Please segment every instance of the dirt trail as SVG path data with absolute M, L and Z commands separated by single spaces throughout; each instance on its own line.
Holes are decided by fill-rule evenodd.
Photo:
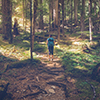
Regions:
M 48 58 L 46 54 L 39 54 L 39 56 L 38 56 L 41 60 L 42 63 L 39 66 L 35 67 L 32 65 L 25 65 L 21 68 L 15 68 L 7 70 L 6 72 L 2 74 L 1 79 L 4 81 L 1 81 L 5 84 L 10 83 L 8 87 L 7 92 L 5 95 L 5 97 L 9 98 L 9 100 L 71 100 L 69 99 L 68 98 L 69 94 L 68 92 L 68 88 L 73 88 L 74 86 L 71 79 L 67 80 L 65 76 L 64 70 L 61 64 L 59 63 L 60 59 L 56 57 L 55 56 L 53 61 L 48 61 Z M 76 89 L 73 89 L 73 93 L 74 91 Z M 13 99 L 10 99 L 11 98 Z
M 42 98 L 37 100 L 66 100 L 67 93 L 67 89 L 66 85 L 64 81 L 64 70 L 61 64 L 59 63 L 60 59 L 56 57 L 55 56 L 52 62 L 51 58 L 49 62 L 48 59 L 48 58 L 46 54 L 42 54 L 44 55 L 41 55 L 41 61 L 44 66 L 42 67 L 44 71 L 44 72 L 38 75 L 38 79 L 36 80 L 40 81 L 41 85 L 43 84 L 44 85 L 45 83 L 44 90 L 48 93 L 44 94 L 43 94 L 38 97 Z

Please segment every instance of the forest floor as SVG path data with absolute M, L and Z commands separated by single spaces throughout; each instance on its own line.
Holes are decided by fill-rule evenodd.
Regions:
M 6 85 L 9 84 L 7 88 L 7 92 L 5 94 L 3 99 L 1 100 L 6 100 L 7 97 L 7 100 L 82 100 L 76 96 L 80 94 L 80 91 L 76 88 L 75 83 L 77 80 L 74 78 L 70 76 L 67 76 L 66 78 L 66 72 L 65 74 L 64 69 L 60 62 L 61 62 L 59 58 L 56 56 L 54 56 L 54 60 L 52 61 L 48 61 L 48 55 L 46 54 L 39 54 L 39 56 L 37 56 L 41 59 L 41 63 L 39 62 L 36 66 L 28 64 L 25 65 L 23 64 L 20 66 L 13 68 L 8 67 L 7 71 L 6 71 L 1 75 L 0 76 L 2 80 L 0 80 L 1 86 L 5 88 Z M 86 100 L 88 100 L 87 98 Z
M 5 47 L 6 43 L 0 45 L 2 48 L 0 49 L 2 53 L 0 53 L 0 100 L 93 100 L 94 92 L 93 88 L 94 89 L 96 89 L 96 98 L 95 100 L 99 100 L 100 96 L 99 89 L 100 91 L 100 83 L 95 81 L 90 78 L 91 68 L 96 65 L 95 62 L 99 62 L 100 58 L 97 58 L 97 60 L 93 59 L 95 58 L 90 55 L 84 53 L 83 55 L 77 54 L 72 53 L 68 53 L 68 50 L 76 52 L 79 51 L 81 43 L 79 44 L 80 39 L 78 38 L 70 37 L 67 42 L 63 42 L 68 46 L 63 48 L 61 49 L 55 48 L 54 60 L 53 61 L 49 61 L 47 51 L 45 52 L 38 52 L 38 47 L 35 53 L 36 59 L 35 58 L 31 64 L 30 59 L 22 61 L 20 60 L 23 59 L 22 55 L 24 56 L 24 54 L 27 59 L 29 57 L 27 56 L 29 52 L 26 50 L 25 52 L 22 47 L 21 49 L 23 52 L 21 55 L 21 51 L 17 49 L 13 46 L 14 45 L 10 46 L 9 45 L 10 49 L 6 48 L 5 50 Z M 87 65 L 88 64 L 87 68 L 86 68 L 82 65 L 85 58 L 87 59 L 84 63 Z M 68 45 L 72 44 L 73 40 L 75 46 L 69 46 Z M 90 87 L 92 83 L 95 88 Z M 43 49 L 41 44 L 39 48 Z M 18 41 L 19 37 L 14 41 Z M 26 45 L 24 44 L 21 46 L 23 47 Z M 67 48 L 67 52 L 65 52 L 66 48 Z M 12 57 L 16 56 L 16 59 Z M 76 58 L 77 62 L 74 61 Z M 66 61 L 63 63 L 64 59 Z M 68 56 L 69 57 L 71 58 L 69 60 Z M 27 42 L 26 40 L 23 42 Z M 92 53 L 94 54 L 94 50 Z M 92 59 L 88 59 L 89 57 Z M 64 51 L 61 50 L 65 49 L 64 50 Z M 10 51 L 12 52 L 7 52 Z M 78 57 L 81 56 L 80 58 Z M 11 57 L 10 59 L 8 58 Z
M 73 82 L 72 84 L 73 80 L 71 79 L 70 78 L 68 83 L 65 79 L 64 72 L 64 70 L 62 66 L 59 62 L 59 58 L 56 57 L 55 56 L 53 61 L 48 61 L 48 56 L 43 54 L 39 56 L 45 56 L 41 58 L 41 63 L 37 65 L 34 69 L 34 66 L 30 65 L 25 65 L 21 68 L 17 68 L 9 69 L 4 73 L 1 76 L 3 80 L 3 78 L 5 79 L 6 77 L 6 80 L 2 82 L 6 84 L 9 83 L 10 83 L 7 90 L 7 93 L 12 93 L 13 94 L 9 94 L 12 95 L 13 100 L 66 100 L 67 95 L 68 97 L 67 88 L 72 88 L 73 86 L 73 92 L 75 92 L 75 88 Z M 9 96 L 8 94 L 7 95 Z

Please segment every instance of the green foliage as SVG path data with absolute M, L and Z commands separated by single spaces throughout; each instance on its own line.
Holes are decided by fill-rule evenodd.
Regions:
M 92 72 L 93 66 L 97 65 L 96 64 L 97 59 L 98 61 L 98 56 L 94 55 L 86 54 L 87 55 L 83 54 L 75 53 L 77 54 L 70 52 L 69 52 L 65 54 L 64 55 L 62 58 L 63 65 L 65 66 L 65 69 L 70 70 L 74 70 L 76 68 L 80 69 L 81 66 L 81 70 L 87 70 L 89 73 L 91 69 Z
M 100 58 L 99 54 L 100 52 L 100 48 L 99 44 L 98 47 L 97 45 L 95 49 L 91 49 L 91 52 L 93 53 L 88 54 L 90 53 L 76 52 L 74 50 L 78 48 L 81 52 L 82 49 L 80 44 L 80 48 L 79 49 L 78 45 L 72 46 L 74 45 L 70 45 L 70 47 L 65 47 L 67 48 L 62 50 L 64 51 L 63 55 L 62 53 L 63 57 L 61 56 L 62 58 L 62 63 L 65 70 L 66 76 L 66 77 L 70 76 L 78 81 L 75 83 L 76 87 L 78 90 L 78 96 L 77 98 L 81 100 L 85 99 L 90 100 L 93 98 L 93 90 L 90 85 L 90 84 L 86 82 L 86 79 L 89 78 L 90 78 L 90 77 L 95 65 L 96 65 L 100 62 Z M 97 82 L 93 82 L 93 80 L 91 80 L 91 84 L 96 87 L 97 87 L 96 94 L 97 92 L 97 96 L 99 96 L 99 90 L 100 92 L 99 83 Z M 85 42 L 89 45 L 91 45 L 87 42 L 89 41 L 84 40 L 86 41 L 79 41 L 84 44 Z M 72 52 L 71 49 L 72 48 L 74 49 Z M 71 90 L 72 89 L 69 89 L 69 93 Z M 95 41 L 94 43 L 96 44 Z M 61 47 L 60 49 L 62 49 Z M 66 50 L 66 53 L 65 51 Z
M 85 99 L 87 97 L 89 98 L 86 100 L 91 100 L 93 96 L 92 97 L 93 92 L 91 91 L 93 91 L 90 85 L 91 84 L 89 84 L 85 81 L 78 81 L 76 85 L 78 89 L 80 94 L 79 93 L 79 97 L 82 99 Z
M 46 4 L 43 0 L 43 3 L 39 5 L 38 6 L 38 10 L 37 8 L 38 12 L 38 16 L 41 15 L 48 15 L 49 11 L 48 13 L 48 7 L 47 2 Z
M 61 57 L 64 53 L 62 52 L 64 51 L 56 47 L 54 48 L 54 52 L 56 55 Z
M 47 50 L 46 46 L 36 43 L 34 45 L 34 50 L 32 51 L 42 53 L 46 52 L 46 48 Z

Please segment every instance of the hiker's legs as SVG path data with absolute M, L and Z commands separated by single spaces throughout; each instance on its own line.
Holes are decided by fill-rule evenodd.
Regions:
M 50 54 L 52 54 L 52 61 L 53 59 L 53 48 L 55 47 L 51 46 L 48 46 L 49 56 L 49 61 L 50 59 Z

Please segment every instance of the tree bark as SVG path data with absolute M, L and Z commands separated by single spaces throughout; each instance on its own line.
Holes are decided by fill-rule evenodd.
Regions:
M 32 45 L 32 0 L 30 0 L 30 48 L 31 46 L 30 52 L 31 56 L 31 60 L 33 60 L 33 56 L 32 51 L 33 50 Z
M 91 2 L 92 4 L 91 0 L 89 0 L 89 27 L 90 39 L 90 43 L 92 40 L 92 25 L 91 14 L 92 10 L 91 12 Z
M 55 23 L 58 28 L 58 6 L 59 0 L 57 0 L 55 1 L 56 5 L 55 4 L 56 8 L 56 18 Z
M 22 17 L 23 19 L 23 28 L 24 26 L 24 0 L 22 1 L 23 9 Z
M 13 41 L 12 28 L 12 4 L 11 0 L 9 0 L 9 15 L 8 13 L 9 17 L 9 20 L 8 18 L 9 24 L 8 26 L 10 27 L 8 27 L 9 31 L 8 30 L 9 34 L 9 43 L 12 43 Z
M 0 11 L 1 13 L 2 4 L 2 0 L 0 0 Z M 1 16 L 0 18 L 1 20 Z M 0 13 L 0 15 L 1 15 L 1 14 Z
M 85 29 L 84 21 L 85 13 L 85 0 L 82 0 L 82 5 L 81 18 L 81 33 L 82 31 L 81 35 L 85 34 L 83 32 Z
M 39 24 L 39 28 L 42 29 L 44 28 L 43 23 L 43 15 L 42 4 L 42 0 L 39 0 L 39 3 L 41 8 L 40 13 Z
M 52 21 L 53 17 L 53 9 L 52 0 L 50 0 L 49 5 L 49 31 L 53 30 L 52 29 L 52 27 L 53 19 Z
M 12 5 L 10 0 L 2 0 L 2 29 L 4 36 L 3 37 L 4 39 L 9 41 L 9 43 L 12 43 L 13 39 L 12 32 Z
M 35 31 L 36 18 L 37 4 L 38 6 L 38 0 L 34 0 L 34 4 L 33 7 L 34 5 L 33 10 L 33 19 L 32 32 L 32 51 L 34 48 L 34 43 Z
M 60 0 L 56 0 L 55 3 L 55 9 L 53 9 L 54 13 L 54 15 L 55 21 L 54 19 L 55 22 L 54 23 L 55 27 L 53 28 L 57 28 L 58 38 L 58 45 L 60 42 L 60 2 L 59 4 Z
M 74 14 L 75 24 L 77 24 L 77 11 L 78 1 L 76 0 L 74 0 Z
M 58 23 L 57 21 L 58 31 L 58 44 L 60 44 L 60 2 L 59 4 L 60 0 L 58 0 L 58 15 L 57 13 L 58 17 L 58 21 L 57 19 Z
M 24 26 L 25 30 L 25 34 L 26 33 L 27 21 L 27 0 L 24 1 L 25 5 L 25 28 Z
M 63 38 L 64 36 L 64 0 L 62 0 L 62 28 Z
M 100 19 L 100 0 L 98 1 L 99 3 L 99 16 L 98 16 Z M 100 31 L 100 21 L 98 22 L 99 26 L 99 33 Z
M 72 0 L 71 1 L 71 35 L 72 33 Z
M 56 0 L 53 5 L 53 28 L 55 28 L 56 24 L 56 9 L 55 4 L 56 6 L 55 2 L 56 4 Z
M 94 15 L 96 15 L 96 2 L 94 2 Z
M 99 18 L 100 16 L 100 1 L 98 1 L 99 3 Z

